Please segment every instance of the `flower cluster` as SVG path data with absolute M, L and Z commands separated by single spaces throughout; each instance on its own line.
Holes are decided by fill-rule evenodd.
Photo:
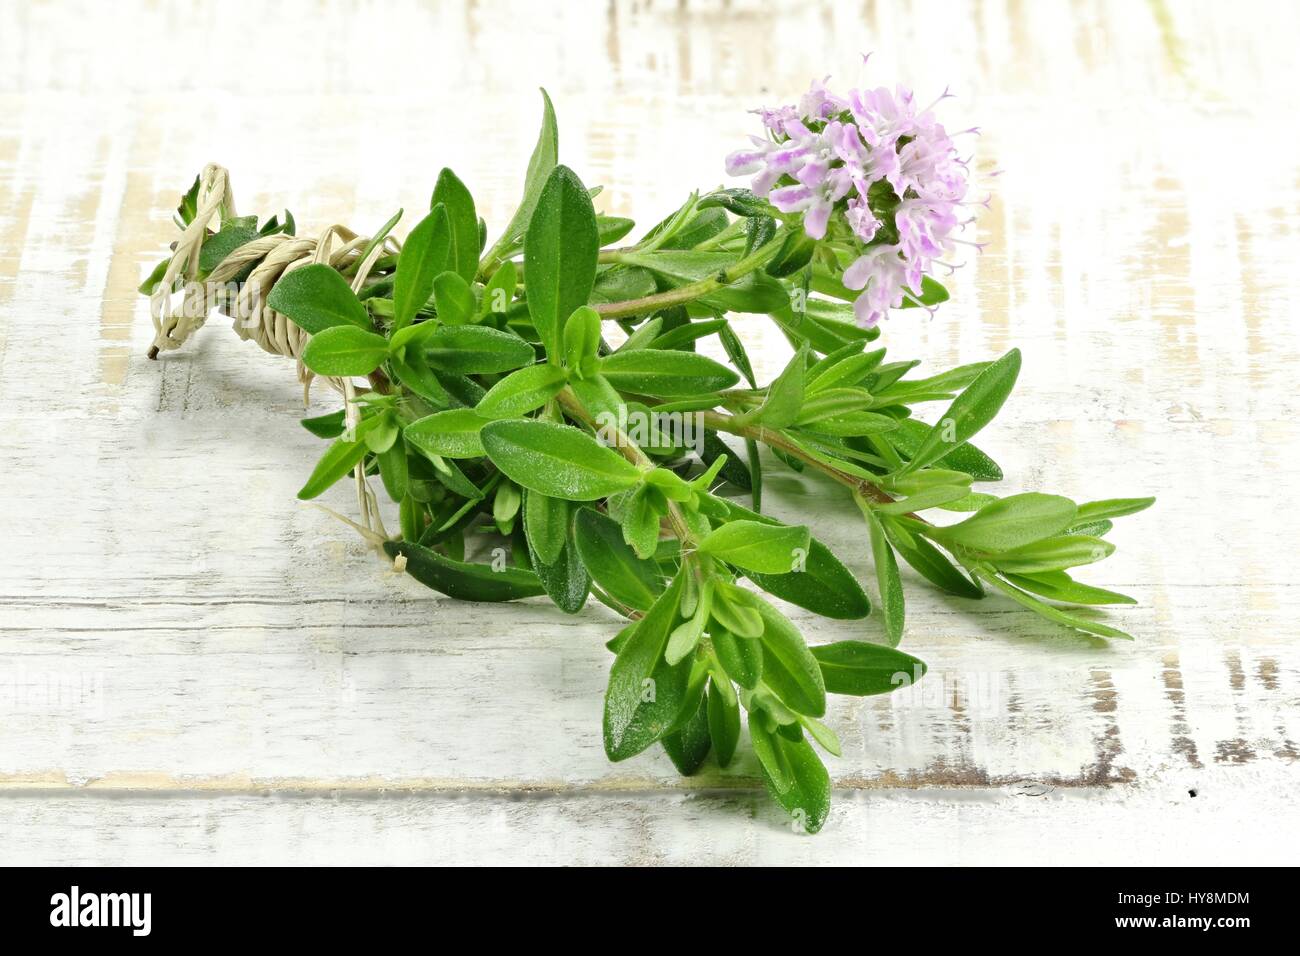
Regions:
M 732 153 L 726 160 L 728 175 L 753 175 L 752 190 L 783 213 L 802 212 L 807 235 L 856 256 L 842 274 L 845 286 L 862 292 L 854 304 L 858 320 L 870 327 L 921 289 L 922 278 L 937 264 L 952 268 L 943 258 L 955 242 L 968 185 L 968 172 L 948 133 L 935 119 L 930 108 L 918 110 L 908 89 L 851 90 L 843 99 L 816 81 L 798 104 L 758 111 L 769 136 L 752 138 L 754 147 Z

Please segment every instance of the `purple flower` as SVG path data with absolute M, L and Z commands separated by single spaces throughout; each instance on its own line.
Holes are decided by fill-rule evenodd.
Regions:
M 843 98 L 828 90 L 824 81 L 815 81 L 798 104 L 758 111 L 769 136 L 752 138 L 753 148 L 732 153 L 725 164 L 730 175 L 752 175 L 751 190 L 785 214 L 801 213 L 806 235 L 856 256 L 842 277 L 846 287 L 862 292 L 855 302 L 856 316 L 870 326 L 909 299 L 916 300 L 924 276 L 936 264 L 952 268 L 944 259 L 959 240 L 953 235 L 965 225 L 957 215 L 968 189 L 968 171 L 945 128 L 936 121 L 930 108 L 917 110 L 912 92 L 904 87 L 851 90 Z

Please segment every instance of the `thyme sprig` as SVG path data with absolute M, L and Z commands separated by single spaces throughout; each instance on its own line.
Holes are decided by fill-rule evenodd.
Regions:
M 1071 571 L 1108 556 L 1111 521 L 1149 506 L 1150 497 L 1088 502 L 1038 492 L 998 497 L 974 486 L 1002 479 L 1001 468 L 971 441 L 1000 411 L 1020 371 L 1020 352 L 917 379 L 914 361 L 893 361 L 854 320 L 841 257 L 806 238 L 796 220 L 743 189 L 696 194 L 636 243 L 616 247 L 634 224 L 594 212 L 592 193 L 571 169 L 559 164 L 555 113 L 546 97 L 543 122 L 517 215 L 489 248 L 470 190 L 448 169 L 439 176 L 428 211 L 400 243 L 391 236 L 401 212 L 369 240 L 336 226 L 332 239 L 300 240 L 292 217 L 237 217 L 225 177 L 219 197 L 196 182 L 176 213 L 188 239 L 184 263 L 163 262 L 141 288 L 160 302 L 177 292 L 182 278 L 245 280 L 255 289 L 201 299 L 262 328 L 258 340 L 339 386 L 345 407 L 302 424 L 329 444 L 298 495 L 311 501 L 351 474 L 362 516 L 357 529 L 422 584 L 464 601 L 509 601 L 546 594 L 563 612 L 578 613 L 592 595 L 628 620 L 608 645 L 615 654 L 604 705 L 604 744 L 611 760 L 626 760 L 658 743 L 684 775 L 697 772 L 711 752 L 723 768 L 735 759 L 744 711 L 766 788 L 802 829 L 817 831 L 827 818 L 831 784 L 817 748 L 839 755 L 837 734 L 823 722 L 828 694 L 885 694 L 925 673 L 923 662 L 896 648 L 905 633 L 905 591 L 898 558 L 943 591 L 974 600 L 996 591 L 1053 622 L 1093 635 L 1127 638 L 1112 625 L 1067 607 L 1132 603 L 1132 598 L 1075 581 Z M 785 524 L 761 513 L 764 470 L 774 466 L 821 472 L 843 487 L 863 514 L 884 638 L 810 646 L 772 597 L 831 619 L 863 619 L 872 611 L 867 589 L 806 526 Z M 779 377 L 759 387 L 735 323 L 739 316 L 766 316 L 789 340 L 794 353 Z M 397 509 L 399 534 L 384 532 L 371 482 L 375 476 Z M 948 293 L 928 276 L 905 306 L 932 306 Z M 729 366 L 695 351 L 709 337 L 718 340 Z M 490 563 L 473 560 L 482 543 L 499 545 Z M 919 416 L 920 405 L 947 404 L 938 416 Z

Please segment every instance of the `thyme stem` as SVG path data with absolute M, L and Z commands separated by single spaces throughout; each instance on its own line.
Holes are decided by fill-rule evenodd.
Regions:
M 787 236 L 779 231 L 774 238 L 717 275 L 659 293 L 634 299 L 610 303 L 597 304 L 593 306 L 603 319 L 617 319 L 655 311 L 668 307 L 684 304 L 721 289 L 758 270 L 774 258 L 781 248 Z M 619 261 L 616 257 L 610 261 Z
M 577 419 L 612 436 L 615 441 L 614 448 L 633 464 L 642 469 L 647 469 L 655 467 L 653 462 L 632 439 L 612 424 L 599 424 L 571 387 L 566 386 L 558 395 L 559 403 Z M 668 504 L 668 517 L 675 536 L 685 545 L 695 545 L 694 537 L 677 503 L 670 500 Z
M 706 427 L 762 442 L 787 454 L 817 469 L 855 492 L 880 504 L 893 503 L 896 499 L 875 484 L 858 476 L 839 470 L 810 454 L 796 443 L 789 440 L 781 431 L 737 423 L 734 416 L 711 411 L 703 412 Z M 924 523 L 925 519 L 910 513 L 906 516 Z

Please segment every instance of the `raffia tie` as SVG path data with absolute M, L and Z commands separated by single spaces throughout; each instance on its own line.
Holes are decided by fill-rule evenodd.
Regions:
M 324 263 L 341 271 L 355 268 L 351 282 L 352 291 L 359 292 L 378 258 L 399 253 L 402 245 L 390 235 L 359 260 L 371 240 L 340 224 L 331 225 L 315 238 L 277 234 L 257 238 L 234 250 L 202 282 L 199 278 L 200 252 L 211 227 L 237 215 L 228 170 L 216 164 L 207 164 L 201 175 L 194 219 L 183 229 L 164 275 L 151 297 L 151 312 L 156 332 L 148 357 L 181 347 L 215 308 L 232 317 L 234 331 L 244 340 L 252 340 L 266 352 L 295 359 L 306 402 L 314 375 L 302 362 L 301 356 L 310 334 L 265 304 L 274 284 L 289 271 L 309 264 Z M 361 526 L 344 518 L 374 544 L 386 537 L 376 501 L 359 463 L 354 472 Z M 360 420 L 352 380 L 328 377 L 325 381 L 344 396 L 346 425 L 353 430 Z M 251 263 L 257 263 L 232 298 L 226 286 Z M 178 286 L 181 294 L 179 309 L 175 308 Z
M 253 341 L 269 353 L 296 359 L 299 378 L 306 386 L 314 376 L 301 362 L 301 354 L 310 336 L 282 314 L 265 305 L 275 281 L 292 270 L 312 263 L 325 263 L 341 271 L 355 267 L 351 283 L 353 290 L 360 291 L 377 259 L 400 252 L 401 245 L 393 236 L 376 246 L 362 262 L 355 262 L 371 240 L 340 224 L 332 225 L 315 238 L 279 234 L 257 238 L 235 250 L 202 282 L 198 276 L 201 249 L 214 218 L 227 219 L 237 216 L 228 170 L 211 163 L 201 173 L 196 215 L 177 240 L 172 258 L 151 299 L 151 311 L 156 332 L 149 356 L 179 348 L 201 326 L 215 307 L 231 317 L 239 338 Z M 224 286 L 251 263 L 257 263 L 232 300 Z M 181 287 L 180 307 L 176 308 L 176 287 Z

